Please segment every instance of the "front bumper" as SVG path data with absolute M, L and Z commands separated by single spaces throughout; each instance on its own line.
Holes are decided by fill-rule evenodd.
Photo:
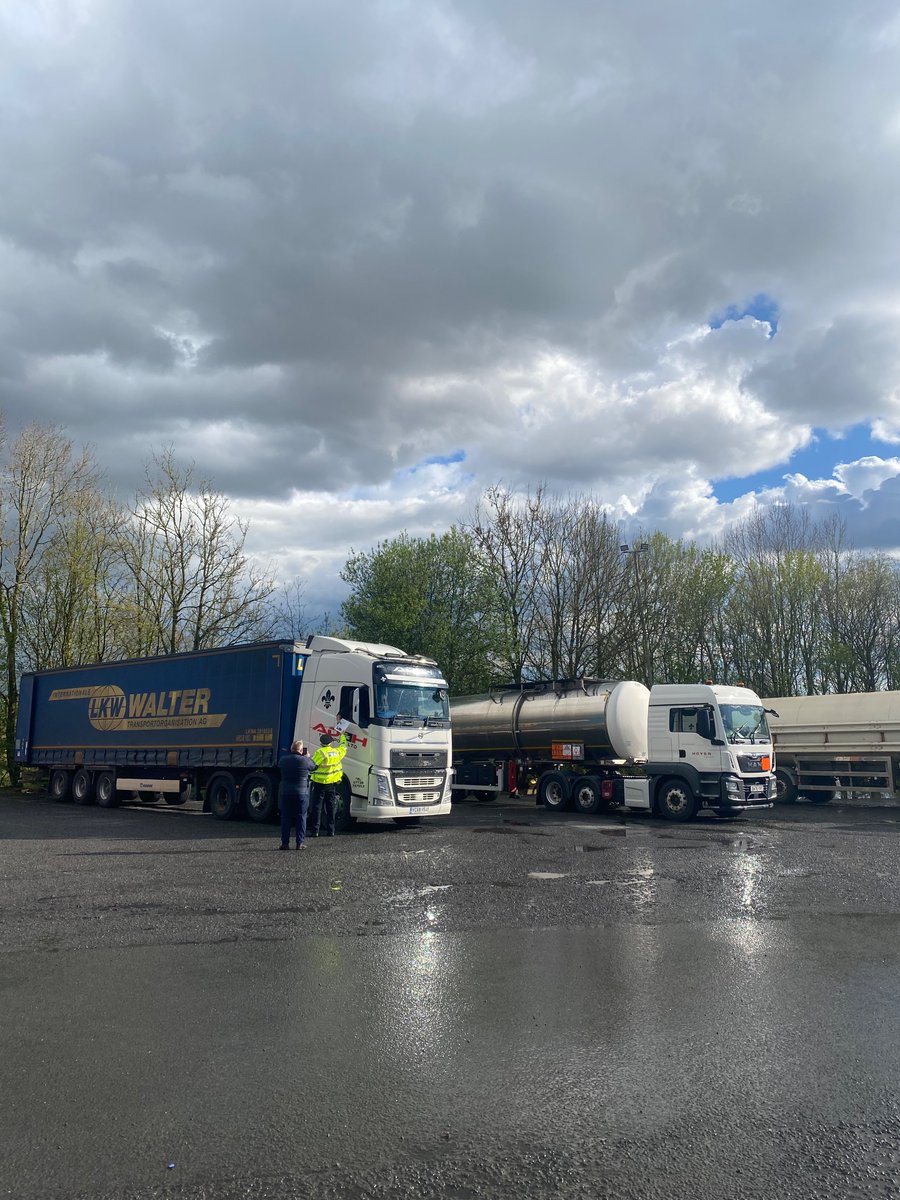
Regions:
M 449 796 L 438 804 L 422 805 L 376 805 L 362 798 L 353 796 L 350 811 L 352 816 L 362 820 L 377 822 L 390 822 L 399 818 L 445 816 L 451 813 L 451 802 Z
M 768 808 L 774 805 L 776 793 L 776 784 L 774 773 L 763 776 L 753 776 L 744 778 L 736 776 L 723 776 L 720 782 L 720 790 L 719 801 L 720 807 L 735 811 L 756 808 Z

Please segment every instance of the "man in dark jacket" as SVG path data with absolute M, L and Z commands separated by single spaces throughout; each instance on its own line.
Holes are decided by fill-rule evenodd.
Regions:
M 281 851 L 289 850 L 292 825 L 296 831 L 296 850 L 304 848 L 305 831 L 309 799 L 309 778 L 316 765 L 301 741 L 296 741 L 291 745 L 289 753 L 280 757 L 278 762 L 281 778 L 279 801 L 281 817 Z

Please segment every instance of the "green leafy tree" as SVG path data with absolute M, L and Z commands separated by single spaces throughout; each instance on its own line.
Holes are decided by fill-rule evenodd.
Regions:
M 455 528 L 442 535 L 414 539 L 405 534 L 378 544 L 375 549 L 350 556 L 341 574 L 352 590 L 341 608 L 347 635 L 358 640 L 387 643 L 411 653 L 419 653 L 437 660 L 454 694 L 467 694 L 485 689 L 493 679 L 499 639 L 492 624 L 495 600 L 490 578 L 468 535 Z

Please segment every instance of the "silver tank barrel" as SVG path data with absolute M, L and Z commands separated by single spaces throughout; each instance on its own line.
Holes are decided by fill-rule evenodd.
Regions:
M 584 742 L 586 755 L 593 757 L 628 758 L 646 756 L 646 719 L 649 694 L 642 684 L 629 681 L 586 681 L 582 683 L 537 688 L 505 689 L 488 694 L 451 698 L 450 706 L 454 753 L 459 758 L 475 758 L 482 755 L 519 753 L 536 757 L 550 758 L 552 742 L 571 741 Z

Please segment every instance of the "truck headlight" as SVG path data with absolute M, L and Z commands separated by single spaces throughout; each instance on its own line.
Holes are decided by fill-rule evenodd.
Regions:
M 375 781 L 375 795 L 372 800 L 375 805 L 389 806 L 393 804 L 390 776 L 386 772 L 374 771 L 373 774 Z
M 743 795 L 743 785 L 741 780 L 729 777 L 725 779 L 725 786 L 726 792 L 730 795 Z

